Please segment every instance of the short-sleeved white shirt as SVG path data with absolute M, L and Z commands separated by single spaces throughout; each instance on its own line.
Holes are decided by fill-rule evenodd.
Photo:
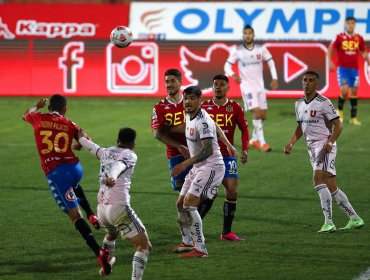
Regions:
M 186 116 L 186 129 L 185 134 L 189 151 L 191 157 L 195 155 L 199 154 L 202 148 L 202 139 L 212 138 L 213 154 L 205 160 L 194 165 L 194 167 L 200 167 L 205 165 L 224 164 L 222 155 L 217 140 L 217 136 L 215 123 L 209 115 L 204 109 L 200 109 L 196 116 L 191 119 L 189 115 Z
M 301 126 L 303 134 L 308 146 L 316 142 L 322 142 L 327 141 L 332 133 L 332 126 L 331 121 L 339 117 L 337 112 L 329 99 L 317 93 L 315 97 L 308 103 L 304 98 L 299 99 L 295 104 L 296 120 Z
M 249 90 L 258 92 L 265 89 L 264 85 L 263 72 L 263 62 L 267 62 L 268 60 L 272 59 L 272 55 L 267 49 L 267 48 L 256 43 L 252 49 L 247 49 L 244 45 L 240 45 L 233 48 L 230 52 L 230 54 L 227 60 L 228 63 L 233 64 L 237 62 L 238 64 L 239 73 L 241 78 L 241 86 L 247 86 Z
M 130 194 L 131 180 L 137 160 L 137 155 L 131 149 L 121 148 L 116 146 L 105 148 L 103 148 L 85 138 L 81 138 L 79 141 L 83 147 L 87 149 L 100 160 L 100 171 L 99 175 L 100 187 L 98 195 L 98 203 L 130 206 Z M 111 177 L 112 170 L 117 163 L 121 163 L 125 166 L 122 171 L 118 176 L 116 180 L 116 184 L 112 187 L 105 186 L 105 180 L 107 177 Z

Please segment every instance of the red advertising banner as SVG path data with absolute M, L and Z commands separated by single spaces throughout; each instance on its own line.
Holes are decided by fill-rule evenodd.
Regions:
M 229 54 L 228 50 L 231 44 L 212 42 L 168 42 L 164 41 L 150 42 L 135 42 L 125 49 L 116 48 L 107 40 L 67 40 L 47 39 L 29 40 L 0 40 L 0 95 L 50 95 L 56 93 L 85 96 L 166 96 L 163 73 L 170 68 L 179 68 L 183 74 L 183 86 L 196 85 L 200 86 L 204 92 L 209 94 L 213 76 L 223 72 L 223 66 Z M 303 72 L 308 69 L 313 69 L 319 72 L 321 79 L 321 92 L 328 97 L 337 97 L 339 90 L 337 83 L 336 72 L 328 71 L 326 55 L 326 46 L 320 43 L 265 43 L 275 59 L 280 88 L 276 91 L 268 91 L 269 97 L 297 97 L 302 95 L 301 86 L 301 77 Z M 358 94 L 360 98 L 370 98 L 370 78 L 361 61 L 360 74 L 360 86 Z M 238 85 L 231 81 L 230 97 L 240 97 L 240 90 Z M 270 82 L 270 74 L 267 65 L 264 69 L 266 87 Z

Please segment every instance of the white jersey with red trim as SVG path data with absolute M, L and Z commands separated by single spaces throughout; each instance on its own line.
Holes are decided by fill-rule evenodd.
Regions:
M 189 115 L 186 115 L 186 130 L 185 134 L 190 155 L 192 157 L 196 155 L 201 151 L 202 147 L 202 139 L 212 139 L 213 154 L 205 160 L 194 165 L 194 167 L 199 167 L 207 165 L 211 165 L 224 164 L 223 159 L 217 139 L 216 127 L 215 123 L 210 116 L 204 109 L 200 109 L 197 114 L 191 119 Z

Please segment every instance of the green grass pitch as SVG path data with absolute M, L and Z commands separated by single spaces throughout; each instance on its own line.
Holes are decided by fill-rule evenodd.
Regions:
M 67 116 L 88 132 L 95 142 L 103 146 L 114 145 L 118 129 L 124 126 L 132 127 L 138 131 L 136 150 L 139 159 L 135 170 L 132 187 L 132 206 L 145 224 L 154 248 L 144 274 L 144 279 L 168 279 L 172 280 L 217 279 L 353 279 L 370 269 L 369 201 L 370 195 L 369 182 L 370 100 L 359 100 L 359 118 L 364 122 L 360 128 L 346 124 L 338 142 L 339 152 L 336 165 L 338 185 L 343 189 L 366 224 L 363 229 L 326 235 L 316 234 L 324 221 L 318 197 L 311 184 L 311 170 L 305 145 L 302 139 L 295 145 L 292 155 L 286 156 L 282 149 L 291 136 L 295 127 L 294 100 L 269 100 L 268 119 L 265 123 L 265 137 L 273 149 L 269 154 L 250 149 L 249 162 L 245 165 L 239 164 L 240 177 L 237 210 L 232 230 L 247 239 L 243 244 L 219 241 L 222 224 L 223 191 L 222 186 L 213 208 L 204 221 L 204 229 L 209 255 L 206 259 L 183 260 L 167 251 L 180 241 L 175 204 L 178 195 L 171 188 L 164 146 L 153 138 L 150 127 L 151 108 L 159 99 L 131 98 L 74 98 L 70 97 Z M 21 116 L 38 98 L 15 98 L 1 97 L 0 102 L 0 163 L 0 224 L 0 279 L 100 279 L 95 258 L 86 246 L 67 217 L 61 212 L 52 199 L 39 163 L 31 126 L 21 120 Z M 79 151 L 78 155 L 84 167 L 83 185 L 91 204 L 96 207 L 98 161 L 86 151 Z M 131 279 L 131 259 L 135 249 L 126 241 L 118 240 L 115 253 L 117 261 L 110 279 Z M 334 221 L 337 227 L 343 227 L 347 222 L 347 217 L 333 204 Z M 103 239 L 104 231 L 93 231 L 99 243 Z M 236 137 L 236 147 L 240 151 L 240 133 Z M 346 106 L 346 116 L 348 121 L 349 110 L 347 101 Z

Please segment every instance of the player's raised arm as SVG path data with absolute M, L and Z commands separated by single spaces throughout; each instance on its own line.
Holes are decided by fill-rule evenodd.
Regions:
M 22 119 L 25 120 L 26 120 L 25 117 L 28 113 L 32 113 L 37 111 L 38 109 L 43 108 L 48 100 L 47 98 L 42 98 L 38 100 L 38 102 L 34 105 L 28 108 L 26 112 L 23 114 Z
M 82 147 L 86 149 L 93 155 L 94 155 L 99 159 L 100 159 L 103 149 L 98 145 L 93 142 L 94 141 L 89 140 L 87 134 L 81 129 L 79 129 L 78 134 L 78 140 Z

